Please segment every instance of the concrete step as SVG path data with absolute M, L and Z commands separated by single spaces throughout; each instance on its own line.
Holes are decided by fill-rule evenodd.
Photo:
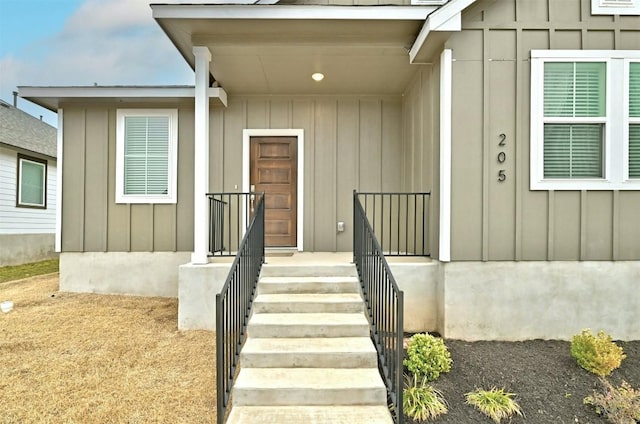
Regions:
M 368 337 L 314 338 L 257 338 L 249 337 L 246 342 L 241 353 L 241 368 L 373 368 L 377 367 L 377 355 L 372 342 Z
M 248 337 L 263 338 L 296 338 L 309 337 L 313 338 L 322 337 L 369 337 L 369 324 L 363 313 L 260 313 L 252 315 L 249 321 L 247 331 Z
M 336 277 L 346 276 L 357 277 L 357 271 L 355 265 L 348 263 L 334 263 L 314 264 L 310 263 L 292 264 L 270 264 L 267 257 L 267 263 L 263 265 L 260 276 L 267 277 L 289 276 L 294 277 L 317 277 L 338 276 Z
M 295 293 L 299 294 L 312 293 L 359 293 L 359 281 L 357 277 L 346 276 L 306 277 L 294 277 L 289 276 L 285 277 L 261 277 L 258 284 L 258 294 L 276 294 Z
M 235 383 L 232 401 L 234 407 L 239 406 L 311 405 L 386 405 L 386 390 L 377 368 L 359 369 L 300 368 L 242 368 Z
M 348 406 L 234 406 L 228 418 L 227 424 L 315 424 L 392 424 L 393 420 L 386 406 L 365 406 L 351 405 Z
M 253 306 L 253 313 L 314 313 L 325 312 L 354 313 L 363 311 L 363 301 L 360 295 L 356 293 L 321 293 L 295 294 L 261 294 L 256 297 Z

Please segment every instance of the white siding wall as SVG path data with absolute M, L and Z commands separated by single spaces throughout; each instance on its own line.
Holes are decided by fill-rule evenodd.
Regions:
M 18 234 L 55 233 L 56 215 L 56 160 L 47 160 L 47 209 L 16 208 L 17 152 L 0 146 L 0 234 Z

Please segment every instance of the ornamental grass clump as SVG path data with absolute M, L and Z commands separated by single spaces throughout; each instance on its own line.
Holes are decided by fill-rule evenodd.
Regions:
M 611 336 L 602 331 L 598 332 L 597 336 L 593 335 L 590 329 L 585 329 L 579 335 L 575 335 L 572 339 L 571 346 L 571 354 L 576 360 L 581 367 L 601 377 L 607 376 L 615 369 L 619 368 L 623 359 L 626 357 L 623 352 L 623 349 L 615 344 L 612 340 Z
M 623 381 L 620 387 L 615 387 L 602 377 L 601 381 L 605 388 L 605 394 L 594 392 L 593 396 L 589 396 L 584 399 L 584 404 L 595 407 L 596 413 L 606 418 L 611 422 L 617 424 L 634 424 L 640 422 L 640 390 L 633 389 L 627 382 Z
M 451 368 L 452 360 L 449 352 L 442 339 L 433 336 L 425 333 L 413 335 L 408 342 L 407 358 L 402 362 L 414 376 L 419 379 L 426 379 L 426 381 L 433 381 L 437 379 L 441 373 L 449 372 Z
M 516 394 L 506 392 L 505 389 L 498 389 L 494 387 L 490 390 L 478 389 L 472 392 L 465 394 L 466 399 L 466 403 L 473 406 L 493 420 L 494 422 L 499 423 L 503 419 L 510 418 L 514 415 L 518 415 L 522 416 L 521 408 L 513 398 Z
M 426 378 L 418 379 L 414 374 L 413 379 L 407 379 L 403 393 L 403 413 L 413 420 L 423 422 L 447 413 L 447 403 L 441 393 L 432 386 L 427 384 L 428 382 Z

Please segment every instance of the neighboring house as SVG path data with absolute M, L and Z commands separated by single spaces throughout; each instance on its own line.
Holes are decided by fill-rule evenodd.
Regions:
M 56 201 L 57 133 L 55 128 L 5 102 L 0 100 L 0 266 L 12 265 L 36 261 L 56 256 L 54 249 L 54 243 L 56 227 Z
M 59 113 L 64 155 L 61 225 L 61 289 L 176 296 L 188 270 L 207 264 L 209 225 L 207 191 L 247 192 L 253 184 L 251 147 L 274 137 L 276 145 L 264 147 L 265 157 L 287 158 L 285 168 L 270 169 L 290 186 L 297 211 L 273 224 L 289 237 L 271 243 L 308 251 L 351 251 L 352 191 L 431 192 L 427 239 L 432 262 L 396 275 L 412 306 L 404 312 L 412 330 L 435 330 L 447 337 L 470 339 L 568 338 L 584 327 L 602 328 L 623 339 L 640 339 L 640 0 L 423 0 L 414 5 L 398 0 L 365 6 L 342 1 L 294 1 L 272 5 L 151 5 L 154 18 L 195 72 L 195 87 L 20 87 L 20 95 Z M 345 232 L 336 232 L 336 222 L 347 222 Z M 135 160 L 159 165 L 136 168 Z M 324 73 L 323 81 L 311 80 L 312 73 Z M 203 298 L 213 294 L 194 287 Z

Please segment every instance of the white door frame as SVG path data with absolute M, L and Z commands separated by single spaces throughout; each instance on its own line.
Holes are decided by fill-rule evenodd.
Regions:
M 250 192 L 250 137 L 264 137 L 293 136 L 297 137 L 297 155 L 298 159 L 297 168 L 297 251 L 303 251 L 304 205 L 304 129 L 243 129 L 243 144 L 242 148 L 243 160 L 243 177 L 242 188 L 243 192 Z

